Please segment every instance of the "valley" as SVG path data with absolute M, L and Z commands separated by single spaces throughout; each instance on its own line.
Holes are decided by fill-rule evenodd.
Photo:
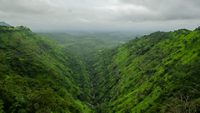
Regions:
M 182 29 L 168 32 L 156 32 L 142 36 L 138 36 L 131 33 L 56 33 L 34 33 L 29 28 L 21 26 L 20 27 L 2 26 L 0 28 L 0 112 L 5 113 L 196 113 L 200 112 L 200 75 L 200 27 L 193 30 Z

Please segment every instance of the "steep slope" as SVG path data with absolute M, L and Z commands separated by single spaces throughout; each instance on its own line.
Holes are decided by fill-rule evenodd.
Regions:
M 97 107 L 97 112 L 102 113 L 195 113 L 200 112 L 200 28 L 195 29 L 197 30 L 191 31 L 184 29 L 179 30 L 172 32 L 158 32 L 135 39 L 126 44 L 115 49 L 102 52 L 97 55 L 97 60 L 94 66 L 93 76 L 94 98 L 95 98 L 94 103 Z
M 157 32 L 132 40 L 125 44 L 116 48 L 109 50 L 107 45 L 106 50 L 98 51 L 96 55 L 86 54 L 82 55 L 78 54 L 80 48 L 84 48 L 84 44 L 75 49 L 76 52 L 69 51 L 68 44 L 63 38 L 57 40 L 62 40 L 63 44 L 58 45 L 57 43 L 49 40 L 34 33 L 29 29 L 25 27 L 15 27 L 1 26 L 0 29 L 0 112 L 5 113 L 91 113 L 96 111 L 98 113 L 196 113 L 200 112 L 200 36 L 200 27 L 192 31 L 183 29 L 172 32 Z M 94 52 L 97 48 L 89 48 Z M 84 53 L 88 49 L 80 49 Z M 89 60 L 82 60 L 86 58 L 92 58 Z M 72 44 L 74 48 L 77 44 Z M 85 57 L 80 60 L 79 57 Z M 99 41 L 94 40 L 95 43 Z
M 50 41 L 35 34 L 31 32 L 29 28 L 23 27 L 7 27 L 3 26 L 5 27 L 0 27 L 0 112 L 3 113 L 55 113 L 88 113 L 92 111 L 88 106 L 90 90 L 88 81 L 89 81 L 88 75 L 82 62 L 76 58 L 65 51 L 55 43 Z

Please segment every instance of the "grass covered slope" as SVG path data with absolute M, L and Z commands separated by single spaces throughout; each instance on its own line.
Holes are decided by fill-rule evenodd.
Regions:
M 86 71 L 84 66 L 80 60 L 76 59 L 60 47 L 54 43 L 31 32 L 28 28 L 22 27 L 0 27 L 0 112 L 3 113 L 88 113 L 92 110 L 88 107 L 87 103 L 89 100 L 90 89 L 89 91 L 88 75 Z
M 156 32 L 133 40 L 116 49 L 99 53 L 96 63 L 94 66 L 95 68 L 93 79 L 94 83 L 95 94 L 95 98 L 94 104 L 96 104 L 98 112 L 105 113 L 195 113 L 200 112 L 200 28 L 195 29 L 197 30 L 191 31 L 184 29 L 179 30 L 172 32 Z

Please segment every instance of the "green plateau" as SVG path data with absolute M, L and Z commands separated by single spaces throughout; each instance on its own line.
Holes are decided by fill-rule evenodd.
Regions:
M 200 27 L 193 30 L 182 29 L 168 32 L 155 32 L 148 35 L 141 36 L 134 38 L 136 36 L 131 33 L 79 33 L 78 35 L 74 33 L 34 33 L 29 28 L 21 26 L 15 27 L 2 23 L 0 26 L 0 113 L 200 113 Z

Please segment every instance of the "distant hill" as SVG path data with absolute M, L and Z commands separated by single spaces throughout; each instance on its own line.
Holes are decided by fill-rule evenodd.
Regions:
M 9 27 L 12 26 L 4 22 L 0 22 L 0 26 L 5 26 Z
M 66 50 L 70 51 L 70 52 L 75 54 L 83 59 L 87 60 L 91 60 L 93 56 L 97 51 L 101 51 L 104 49 L 113 48 L 123 44 L 127 42 L 135 37 L 135 35 L 129 32 L 125 33 L 111 32 L 80 32 L 71 32 L 67 33 L 40 33 L 40 35 L 47 37 L 52 40 L 57 42 L 62 45 L 66 48 Z

